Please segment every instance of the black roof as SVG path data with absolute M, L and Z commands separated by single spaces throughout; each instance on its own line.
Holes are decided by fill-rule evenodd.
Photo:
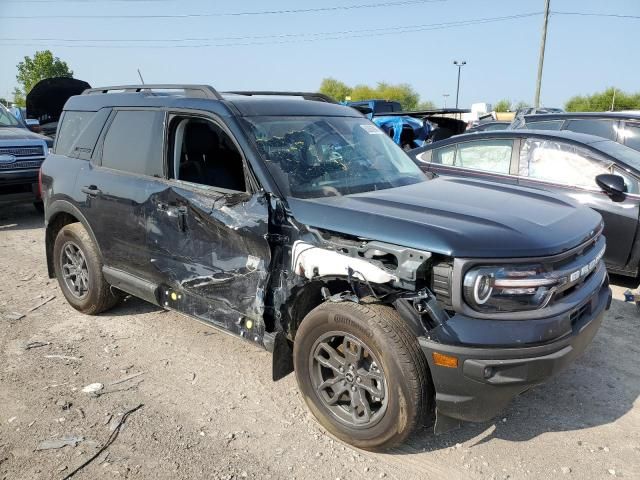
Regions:
M 104 87 L 87 90 L 84 94 L 71 97 L 65 105 L 65 110 L 88 111 L 96 111 L 102 108 L 115 107 L 153 107 L 188 108 L 209 111 L 222 115 L 259 116 L 282 116 L 286 115 L 299 116 L 338 116 L 361 117 L 361 114 L 352 108 L 329 102 L 317 94 L 300 92 L 217 92 L 212 87 L 204 86 L 173 85 L 135 86 Z
M 547 113 L 524 115 L 525 121 L 538 121 L 558 119 L 588 118 L 609 119 L 631 119 L 640 120 L 640 111 L 619 111 L 615 112 L 569 112 Z
M 563 130 L 564 131 L 525 129 L 515 129 L 513 130 L 480 131 L 458 135 L 412 150 L 413 152 L 423 151 L 455 143 L 473 140 L 491 138 L 554 138 L 576 142 L 588 145 L 604 141 L 611 141 L 601 137 L 586 134 Z

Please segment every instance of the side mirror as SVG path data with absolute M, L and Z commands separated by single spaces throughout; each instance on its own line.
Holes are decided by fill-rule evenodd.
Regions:
M 596 183 L 604 192 L 615 200 L 623 198 L 626 192 L 626 187 L 625 182 L 623 177 L 619 175 L 609 174 L 601 174 L 596 177 Z
M 28 129 L 36 133 L 40 133 L 41 129 L 39 120 L 27 118 L 26 120 L 25 118 L 25 123 Z

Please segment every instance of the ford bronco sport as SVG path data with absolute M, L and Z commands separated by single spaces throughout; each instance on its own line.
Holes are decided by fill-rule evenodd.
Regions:
M 403 442 L 415 427 L 435 419 L 435 432 L 443 432 L 463 421 L 484 421 L 492 418 L 515 396 L 555 374 L 582 353 L 593 338 L 612 299 L 602 258 L 605 247 L 600 214 L 552 194 L 502 185 L 498 189 L 473 180 L 428 180 L 397 145 L 354 109 L 336 104 L 319 94 L 260 92 L 218 92 L 210 86 L 143 85 L 92 89 L 67 101 L 53 152 L 42 166 L 42 187 L 45 204 L 47 265 L 71 306 L 92 315 L 113 307 L 125 292 L 211 324 L 272 351 L 274 381 L 293 371 L 308 407 L 328 432 L 362 449 L 381 449 Z

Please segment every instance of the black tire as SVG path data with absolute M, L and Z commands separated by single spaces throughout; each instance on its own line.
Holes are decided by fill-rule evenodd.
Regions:
M 36 201 L 38 202 L 34 202 L 33 204 L 37 212 L 43 214 L 44 212 L 44 203 L 41 201 Z
M 350 302 L 333 303 L 326 302 L 312 310 L 301 323 L 294 342 L 294 364 L 298 385 L 309 408 L 321 425 L 336 437 L 356 447 L 368 450 L 382 450 L 391 448 L 405 441 L 416 428 L 424 424 L 430 413 L 433 396 L 433 388 L 426 359 L 420 348 L 416 338 L 393 308 L 378 304 L 358 304 Z M 316 351 L 322 356 L 327 342 L 339 342 L 339 337 L 333 337 L 334 332 L 343 332 L 350 341 L 360 342 L 370 353 L 370 357 L 380 362 L 384 380 L 383 387 L 377 388 L 376 392 L 386 387 L 385 396 L 387 402 L 369 417 L 377 420 L 364 425 L 350 424 L 341 411 L 327 404 L 327 396 L 332 401 L 340 390 L 333 386 L 322 389 L 325 372 L 336 377 L 342 375 L 333 367 L 327 368 L 317 360 Z M 337 385 L 346 385 L 353 391 L 353 378 L 333 383 Z M 380 398 L 369 396 L 367 406 L 381 405 Z M 346 391 L 343 398 L 350 397 L 349 404 L 353 405 L 352 393 Z M 342 400 L 342 409 L 348 409 L 347 400 Z
M 95 315 L 105 311 L 116 305 L 122 296 L 113 291 L 104 278 L 102 272 L 102 262 L 98 249 L 81 223 L 73 223 L 63 227 L 58 234 L 54 243 L 53 258 L 55 273 L 60 287 L 66 299 L 77 310 L 88 315 Z M 83 265 L 87 266 L 84 274 L 86 290 L 82 293 L 72 290 L 64 276 L 63 270 L 66 270 L 62 263 L 66 261 L 63 250 L 68 247 L 80 252 L 84 260 Z

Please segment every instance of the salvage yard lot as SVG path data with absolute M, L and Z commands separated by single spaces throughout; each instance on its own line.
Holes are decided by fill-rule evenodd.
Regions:
M 0 479 L 63 479 L 99 451 L 129 409 L 144 405 L 127 417 L 116 440 L 72 478 L 82 478 L 288 478 L 355 479 L 378 478 L 406 479 L 501 478 L 640 478 L 640 311 L 621 301 L 623 289 L 633 285 L 626 280 L 614 277 L 614 302 L 586 355 L 555 379 L 518 397 L 494 423 L 468 425 L 450 434 L 434 437 L 426 428 L 401 448 L 382 455 L 359 451 L 329 438 L 311 417 L 299 394 L 292 374 L 276 384 L 271 381 L 271 355 L 250 343 L 227 336 L 200 323 L 133 298 L 97 318 L 83 315 L 69 307 L 55 281 L 47 278 L 44 254 L 42 217 L 29 205 L 2 208 L 0 216 Z M 43 441 L 74 437 L 71 445 L 55 449 L 37 450 Z M 82 392 L 84 386 L 101 382 L 105 387 L 98 396 Z

